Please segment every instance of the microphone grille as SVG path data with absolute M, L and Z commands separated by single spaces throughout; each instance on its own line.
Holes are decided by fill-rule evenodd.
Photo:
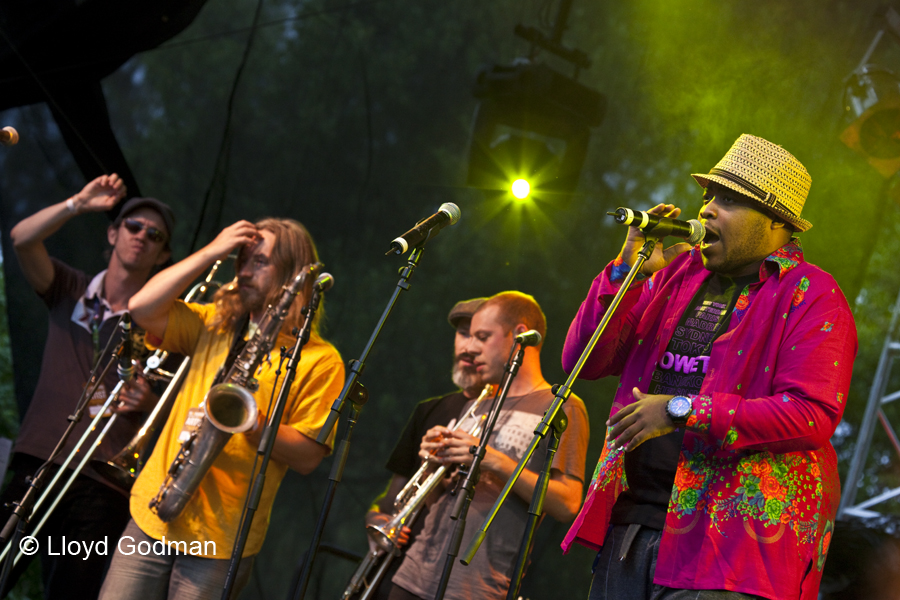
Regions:
M 334 277 L 329 273 L 325 272 L 320 275 L 316 280 L 314 285 L 322 292 L 326 292 L 331 289 L 334 284 Z
M 450 225 L 455 224 L 459 219 L 461 215 L 461 211 L 457 205 L 453 203 L 444 203 L 439 207 L 439 212 L 443 212 L 450 217 Z
M 695 219 L 687 221 L 691 228 L 691 235 L 687 241 L 693 246 L 698 244 L 705 238 L 705 227 L 701 222 Z

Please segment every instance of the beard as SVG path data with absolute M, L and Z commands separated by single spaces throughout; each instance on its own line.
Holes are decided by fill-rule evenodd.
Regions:
M 481 377 L 477 372 L 475 368 L 461 365 L 457 357 L 454 361 L 452 372 L 452 380 L 454 384 L 464 391 L 480 390 L 484 385 Z
M 266 303 L 266 295 L 255 288 L 238 288 L 238 294 L 244 311 L 249 312 L 255 311 L 264 308 Z

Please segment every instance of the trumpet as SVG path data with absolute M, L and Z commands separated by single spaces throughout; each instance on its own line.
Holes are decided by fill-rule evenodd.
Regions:
M 229 368 L 223 383 L 212 386 L 202 403 L 206 417 L 182 445 L 170 467 L 158 493 L 149 503 L 149 507 L 164 522 L 170 522 L 179 516 L 218 455 L 230 439 L 232 434 L 248 431 L 257 424 L 258 407 L 252 393 L 258 386 L 253 376 L 258 366 L 274 345 L 283 322 L 296 295 L 304 288 L 309 277 L 315 278 L 322 267 L 321 262 L 306 266 L 284 289 L 276 305 L 269 305 L 254 334 Z
M 142 457 L 146 455 L 146 448 L 154 433 L 165 421 L 191 363 L 191 357 L 185 357 L 174 374 L 161 370 L 160 365 L 166 359 L 157 352 L 147 359 L 147 366 L 169 380 L 168 386 L 140 429 L 125 447 L 114 457 L 107 461 L 96 459 L 91 462 L 92 468 L 102 476 L 116 485 L 126 490 L 131 488 L 142 467 Z M 185 302 L 203 300 L 210 291 L 220 288 L 222 284 L 214 278 L 223 261 L 217 260 L 203 281 L 194 285 L 185 297 Z M 233 258 L 237 255 L 231 255 L 227 258 Z
M 395 512 L 391 519 L 382 525 L 367 525 L 371 538 L 375 541 L 377 548 L 369 551 L 353 575 L 342 596 L 342 600 L 348 600 L 365 588 L 358 600 L 368 600 L 374 592 L 394 558 L 402 554 L 398 540 L 403 527 L 411 526 L 420 513 L 427 498 L 444 477 L 447 470 L 447 465 L 441 465 L 431 471 L 433 464 L 424 460 L 422 465 L 396 496 L 393 507 Z M 494 390 L 494 386 L 487 384 L 477 398 L 457 422 L 453 430 L 461 430 L 468 420 L 472 421 L 465 430 L 470 435 L 479 436 L 486 415 L 474 416 L 475 412 L 480 405 Z M 370 578 L 370 573 L 374 568 L 376 572 Z

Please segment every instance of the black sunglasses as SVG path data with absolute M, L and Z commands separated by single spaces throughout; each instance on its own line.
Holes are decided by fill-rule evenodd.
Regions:
M 133 219 L 126 219 L 122 222 L 124 226 L 131 234 L 135 235 L 146 228 L 148 239 L 156 243 L 162 243 L 166 241 L 167 235 L 162 231 L 154 227 L 145 224 Z

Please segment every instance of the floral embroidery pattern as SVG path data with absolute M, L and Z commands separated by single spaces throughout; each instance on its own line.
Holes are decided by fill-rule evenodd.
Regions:
M 628 486 L 625 479 L 624 464 L 622 459 L 623 447 L 613 449 L 612 440 L 609 436 L 609 431 L 613 428 L 608 426 L 605 446 L 594 472 L 592 480 L 592 485 L 598 489 L 604 489 L 611 483 L 619 483 L 623 488 Z
M 816 566 L 817 570 L 821 571 L 824 565 L 830 545 L 830 542 L 833 534 L 834 526 L 834 522 L 829 519 L 826 523 L 822 536 L 819 543 L 818 552 L 818 558 Z
M 834 323 L 828 322 L 826 321 L 820 331 L 825 332 L 831 332 L 834 325 Z
M 779 265 L 779 277 L 781 277 L 786 273 L 798 265 L 802 259 L 802 248 L 799 238 L 793 238 L 789 243 L 784 245 L 769 256 L 766 260 L 774 262 Z M 761 279 L 763 274 L 761 270 Z M 761 268 L 763 270 L 764 264 Z
M 712 397 L 704 395 L 702 396 L 692 396 L 692 412 L 685 424 L 687 428 L 703 433 L 707 433 L 711 424 L 712 414 Z
M 768 256 L 760 268 L 760 279 L 764 280 L 767 276 L 765 263 L 770 262 L 776 264 L 779 270 L 779 278 L 801 263 L 803 257 L 801 244 L 799 239 L 795 238 Z M 744 288 L 739 296 L 732 315 L 740 322 L 751 305 L 749 285 Z M 804 277 L 798 287 L 804 285 L 798 302 L 796 292 L 795 293 L 794 304 L 792 308 L 802 304 L 805 293 L 809 286 L 809 279 Z
M 749 284 L 743 289 L 738 298 L 734 309 L 732 315 L 740 322 L 750 306 L 749 293 Z
M 710 449 L 697 437 L 692 451 L 683 450 L 678 466 L 669 509 L 681 518 L 702 509 L 709 515 L 714 526 L 721 532 L 725 521 L 736 518 L 755 520 L 765 526 L 788 525 L 802 545 L 814 543 L 823 493 L 820 468 L 817 462 L 796 454 L 775 454 L 764 452 L 744 455 L 737 453 L 722 458 L 710 455 Z M 827 534 L 820 543 L 819 554 L 822 563 L 830 538 Z M 737 480 L 738 486 L 716 485 L 717 481 Z
M 674 509 L 678 514 L 691 515 L 696 510 L 702 510 L 706 508 L 707 482 L 712 474 L 706 467 L 703 454 L 699 452 L 682 452 L 679 461 L 672 496 L 670 500 L 670 510 Z
M 722 447 L 724 448 L 728 446 L 733 445 L 738 439 L 738 434 L 735 428 L 731 427 L 726 435 L 725 439 L 723 442 Z
M 797 284 L 794 291 L 790 312 L 793 312 L 797 308 L 803 305 L 806 291 L 809 289 L 810 281 L 805 275 Z
M 626 264 L 621 256 L 618 256 L 613 262 L 610 277 L 610 281 L 621 281 L 625 279 L 631 268 Z

